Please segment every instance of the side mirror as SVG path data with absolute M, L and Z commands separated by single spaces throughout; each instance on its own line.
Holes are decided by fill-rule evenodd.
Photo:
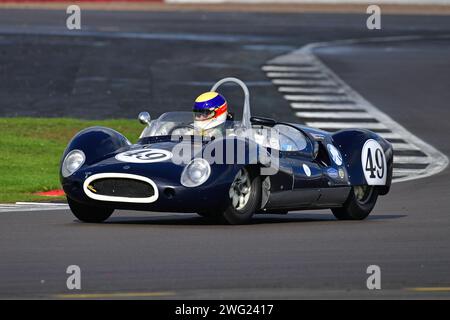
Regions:
M 270 127 L 276 126 L 275 125 L 278 123 L 274 120 L 269 118 L 259 117 L 251 117 L 250 120 L 251 124 L 254 125 L 260 125 Z
M 139 114 L 138 118 L 141 124 L 145 125 L 149 125 L 151 120 L 151 117 L 149 113 L 147 112 L 143 112 L 139 113 Z

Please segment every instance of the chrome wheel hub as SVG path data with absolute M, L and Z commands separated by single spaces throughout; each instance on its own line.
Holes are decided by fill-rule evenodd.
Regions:
M 373 187 L 365 185 L 361 185 L 363 186 L 355 186 L 354 189 L 355 196 L 358 202 L 362 203 L 363 204 L 367 203 L 370 199 L 372 194 L 373 188 Z
M 243 209 L 247 204 L 249 200 L 251 191 L 251 185 L 250 178 L 249 174 L 247 170 L 243 168 L 237 174 L 230 188 L 229 192 L 229 196 L 233 206 L 238 211 Z

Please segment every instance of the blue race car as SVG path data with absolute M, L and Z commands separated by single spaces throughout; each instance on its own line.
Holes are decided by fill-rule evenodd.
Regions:
M 168 112 L 151 121 L 149 113 L 143 112 L 138 117 L 145 127 L 138 141 L 134 144 L 117 131 L 103 127 L 92 127 L 81 131 L 70 141 L 63 155 L 60 170 L 61 182 L 72 212 L 80 220 L 86 222 L 101 222 L 109 218 L 115 209 L 167 212 L 197 213 L 224 223 L 235 224 L 248 223 L 254 214 L 267 213 L 285 213 L 296 210 L 330 208 L 337 219 L 358 220 L 366 218 L 375 206 L 378 196 L 388 194 L 391 185 L 393 165 L 393 150 L 391 144 L 374 132 L 360 129 L 348 129 L 331 133 L 297 124 L 282 122 L 267 118 L 250 116 L 249 91 L 243 82 L 235 78 L 225 78 L 216 83 L 209 93 L 203 95 L 196 101 L 195 120 L 191 112 Z M 229 113 L 225 118 L 223 114 L 226 104 L 216 90 L 226 82 L 238 83 L 244 91 L 245 97 L 242 121 L 234 121 Z M 198 130 L 193 122 L 206 120 L 210 123 L 215 119 L 223 119 L 221 129 L 206 134 L 205 126 Z M 215 109 L 209 108 L 214 102 L 218 105 Z

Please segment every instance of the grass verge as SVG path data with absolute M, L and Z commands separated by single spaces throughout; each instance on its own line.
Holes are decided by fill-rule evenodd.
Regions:
M 95 121 L 64 118 L 0 118 L 0 203 L 12 203 L 18 201 L 35 201 L 55 199 L 32 194 L 39 191 L 45 191 L 61 188 L 59 181 L 59 164 L 63 151 L 70 140 L 79 130 L 95 125 L 110 127 L 124 134 L 130 141 L 135 142 L 143 128 L 136 120 L 127 120 L 123 119 Z

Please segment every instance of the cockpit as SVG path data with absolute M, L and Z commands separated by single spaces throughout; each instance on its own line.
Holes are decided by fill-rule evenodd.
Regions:
M 234 136 L 251 139 L 258 144 L 266 148 L 270 148 L 282 151 L 304 151 L 308 146 L 308 142 L 307 138 L 301 130 L 287 124 L 276 123 L 270 124 L 263 121 L 252 121 L 250 110 L 248 89 L 243 82 L 238 79 L 232 78 L 225 78 L 214 85 L 211 91 L 215 91 L 221 84 L 228 82 L 233 82 L 239 84 L 244 91 L 245 97 L 242 121 L 227 120 L 221 128 L 207 133 L 208 137 L 214 138 Z M 194 127 L 194 116 L 192 112 L 182 111 L 180 112 L 168 112 L 163 114 L 154 120 L 151 120 L 149 114 L 145 112 L 140 114 L 139 118 L 146 126 L 139 138 L 144 138 L 160 136 L 180 136 L 205 135 L 205 132 L 198 133 Z

